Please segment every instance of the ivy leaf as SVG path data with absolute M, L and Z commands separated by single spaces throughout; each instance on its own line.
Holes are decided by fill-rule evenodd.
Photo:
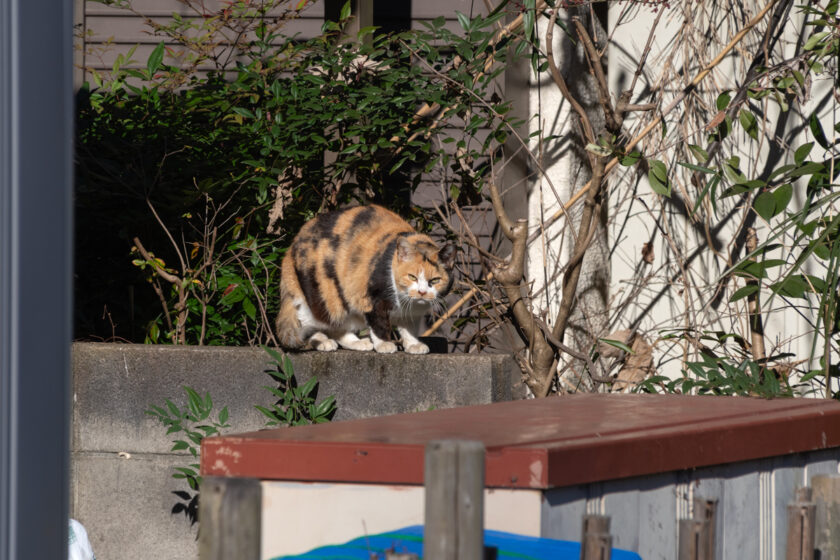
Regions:
M 765 221 L 769 221 L 771 217 L 775 215 L 776 205 L 776 200 L 772 192 L 761 192 L 755 199 L 753 203 L 753 207 L 757 214 L 762 217 Z

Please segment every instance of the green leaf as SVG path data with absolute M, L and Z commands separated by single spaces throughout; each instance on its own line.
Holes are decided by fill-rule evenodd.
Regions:
M 160 66 L 163 59 L 164 53 L 164 43 L 162 40 L 155 48 L 150 55 L 147 61 L 147 69 L 149 73 L 149 79 L 151 79 L 156 71 Z
M 630 166 L 634 165 L 639 161 L 641 157 L 641 153 L 637 151 L 632 152 L 627 154 L 622 155 L 619 161 L 621 165 L 626 166 Z
M 241 107 L 233 107 L 231 110 L 235 113 L 250 119 L 255 119 L 255 116 L 249 109 Z
M 720 175 L 715 174 L 710 180 L 704 188 L 697 200 L 691 213 L 691 218 L 696 213 L 706 195 L 711 189 L 711 193 L 710 199 L 714 210 L 716 213 L 715 197 L 715 189 L 720 180 Z
M 171 415 L 176 418 L 179 419 L 183 417 L 181 412 L 179 408 L 170 400 L 167 398 L 165 402 L 169 410 Z
M 648 177 L 652 190 L 657 193 L 666 197 L 670 197 L 671 187 L 667 177 L 667 168 L 665 164 L 658 160 L 649 160 L 650 167 Z
M 797 148 L 794 154 L 794 160 L 796 165 L 802 164 L 805 159 L 810 153 L 814 145 L 812 141 Z
M 774 215 L 778 215 L 784 211 L 792 198 L 793 193 L 793 189 L 792 185 L 788 183 L 777 187 L 773 192 L 773 196 L 775 200 L 775 210 Z
M 743 298 L 753 294 L 759 291 L 759 286 L 756 284 L 750 284 L 739 289 L 734 292 L 730 298 L 730 303 L 737 301 Z
M 704 163 L 709 159 L 707 151 L 701 147 L 697 145 L 693 144 L 688 144 L 689 148 L 697 160 Z
M 531 43 L 534 33 L 534 13 L 535 11 L 533 5 L 530 6 L 528 1 L 526 0 L 525 6 L 525 10 L 523 13 L 523 28 L 526 42 Z M 533 4 L 533 1 L 529 3 Z
M 616 348 L 625 352 L 629 354 L 634 354 L 631 348 L 626 344 L 620 341 L 612 339 L 602 338 L 597 339 L 603 343 Z
M 816 173 L 822 172 L 825 168 L 825 164 L 818 162 L 806 162 L 794 170 L 789 173 L 789 176 L 793 178 L 802 176 L 807 175 L 812 175 Z
M 301 395 L 308 395 L 314 390 L 318 383 L 317 378 L 312 376 L 305 384 L 299 388 Z
M 718 96 L 716 100 L 716 106 L 719 111 L 723 111 L 728 105 L 731 99 L 731 95 L 727 90 Z
M 764 191 L 758 195 L 753 202 L 753 207 L 757 214 L 762 217 L 765 221 L 769 221 L 772 216 L 775 215 L 776 205 L 776 200 L 773 193 Z
M 219 423 L 222 424 L 226 424 L 228 420 L 229 414 L 228 407 L 224 407 L 219 413 L 218 418 Z
M 710 168 L 685 162 L 676 162 L 680 165 L 689 169 L 700 172 L 708 174 L 713 174 L 717 172 Z
M 810 115 L 809 122 L 810 129 L 816 141 L 825 149 L 829 149 L 829 143 L 826 137 L 821 124 L 817 117 L 816 111 Z
M 177 440 L 171 449 L 171 451 L 177 451 L 184 450 L 189 448 L 189 444 L 185 441 L 181 440 Z
M 802 275 L 792 275 L 777 283 L 770 286 L 771 290 L 780 295 L 793 298 L 804 298 L 806 292 L 810 291 L 810 286 L 804 279 Z
M 814 50 L 819 44 L 830 32 L 828 31 L 824 31 L 816 33 L 807 39 L 802 49 L 806 51 Z
M 340 13 L 340 21 L 345 21 L 350 18 L 351 12 L 351 1 L 349 0 L 342 6 Z
M 457 18 L 460 25 L 464 31 L 469 32 L 470 28 L 470 19 L 464 14 L 460 12 L 456 11 Z
M 824 373 L 824 370 L 818 369 L 816 370 L 812 370 L 807 373 L 800 378 L 800 383 L 806 383 L 810 381 L 815 378 L 815 377 Z
M 246 297 L 241 301 L 243 309 L 248 317 L 253 320 L 256 318 L 256 308 L 249 298 Z
M 746 110 L 741 110 L 739 113 L 739 120 L 742 126 L 749 136 L 755 139 L 757 138 L 758 130 L 757 122 L 754 115 L 750 112 Z

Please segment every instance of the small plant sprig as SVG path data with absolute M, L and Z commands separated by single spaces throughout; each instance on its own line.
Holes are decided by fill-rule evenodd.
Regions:
M 198 460 L 201 442 L 205 437 L 221 434 L 221 430 L 231 427 L 228 423 L 229 412 L 226 406 L 219 411 L 216 420 L 212 420 L 213 402 L 209 392 L 203 397 L 195 390 L 187 386 L 183 387 L 188 397 L 187 407 L 180 408 L 169 399 L 165 399 L 165 407 L 153 405 L 144 412 L 158 419 L 167 429 L 167 435 L 183 433 L 185 438 L 175 440 L 171 451 L 188 451 L 196 462 L 184 467 L 174 467 L 177 472 L 172 475 L 175 479 L 186 480 L 192 492 L 184 491 L 173 491 L 182 501 L 174 504 L 172 514 L 183 513 L 193 525 L 197 521 L 199 488 L 201 483 Z
M 208 391 L 203 397 L 192 388 L 184 386 L 188 401 L 186 407 L 180 408 L 168 398 L 163 406 L 151 405 L 144 413 L 157 418 L 167 429 L 167 435 L 184 433 L 183 439 L 173 440 L 171 451 L 188 451 L 196 462 L 184 467 L 175 467 L 174 479 L 187 481 L 190 491 L 180 490 L 172 492 L 181 500 L 172 507 L 172 514 L 184 513 L 193 526 L 197 521 L 200 486 L 203 478 L 199 475 L 200 466 L 198 461 L 203 438 L 222 434 L 220 430 L 230 428 L 228 407 L 223 407 L 214 420 L 212 416 L 214 403 Z M 277 387 L 265 387 L 278 399 L 271 407 L 254 406 L 267 417 L 266 427 L 302 425 L 329 422 L 337 410 L 334 395 L 317 403 L 318 381 L 313 375 L 303 386 L 298 386 L 291 360 L 284 354 L 276 350 L 262 346 L 271 358 L 274 368 L 264 371 L 279 383 Z
M 288 356 L 268 347 L 263 346 L 264 350 L 272 357 L 275 367 L 264 371 L 279 383 L 277 388 L 266 386 L 266 388 L 279 399 L 270 407 L 256 406 L 254 407 L 267 417 L 266 427 L 281 426 L 293 426 L 329 422 L 336 410 L 335 396 L 330 396 L 317 403 L 318 380 L 314 376 L 301 386 L 297 384 L 292 363 Z

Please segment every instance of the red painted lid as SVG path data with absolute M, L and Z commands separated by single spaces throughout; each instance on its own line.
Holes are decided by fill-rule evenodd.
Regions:
M 835 447 L 840 447 L 840 402 L 814 399 L 763 400 L 754 398 L 667 395 L 583 394 L 501 403 L 263 431 L 203 439 L 201 457 L 201 474 L 280 480 L 398 484 L 423 484 L 424 445 L 436 439 L 468 439 L 482 441 L 486 448 L 486 486 L 494 487 L 548 488 L 669 471 Z

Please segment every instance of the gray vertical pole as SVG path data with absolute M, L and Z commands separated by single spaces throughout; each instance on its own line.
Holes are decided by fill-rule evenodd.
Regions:
M 610 560 L 612 548 L 612 538 L 610 534 L 610 517 L 599 515 L 584 515 L 583 520 L 580 560 Z
M 432 560 L 481 560 L 484 554 L 483 537 L 483 495 L 485 460 L 483 443 L 472 441 L 443 440 L 431 442 L 426 446 L 424 469 L 425 497 L 425 521 L 423 557 Z
M 261 556 L 262 494 L 260 481 L 256 479 L 216 477 L 206 477 L 202 480 L 199 504 L 199 560 L 260 560 Z
M 816 504 L 815 513 L 815 530 L 816 548 L 820 553 L 820 560 L 840 560 L 840 475 L 834 475 L 816 475 L 811 480 L 811 485 L 813 489 L 813 500 Z
M 0 560 L 37 559 L 41 560 L 66 559 L 68 548 L 68 496 L 71 310 L 72 236 L 72 1 L 0 0 Z
M 812 500 L 812 489 L 808 487 L 796 488 L 794 502 L 787 504 L 787 528 L 785 560 L 814 560 L 815 518 L 816 506 Z

